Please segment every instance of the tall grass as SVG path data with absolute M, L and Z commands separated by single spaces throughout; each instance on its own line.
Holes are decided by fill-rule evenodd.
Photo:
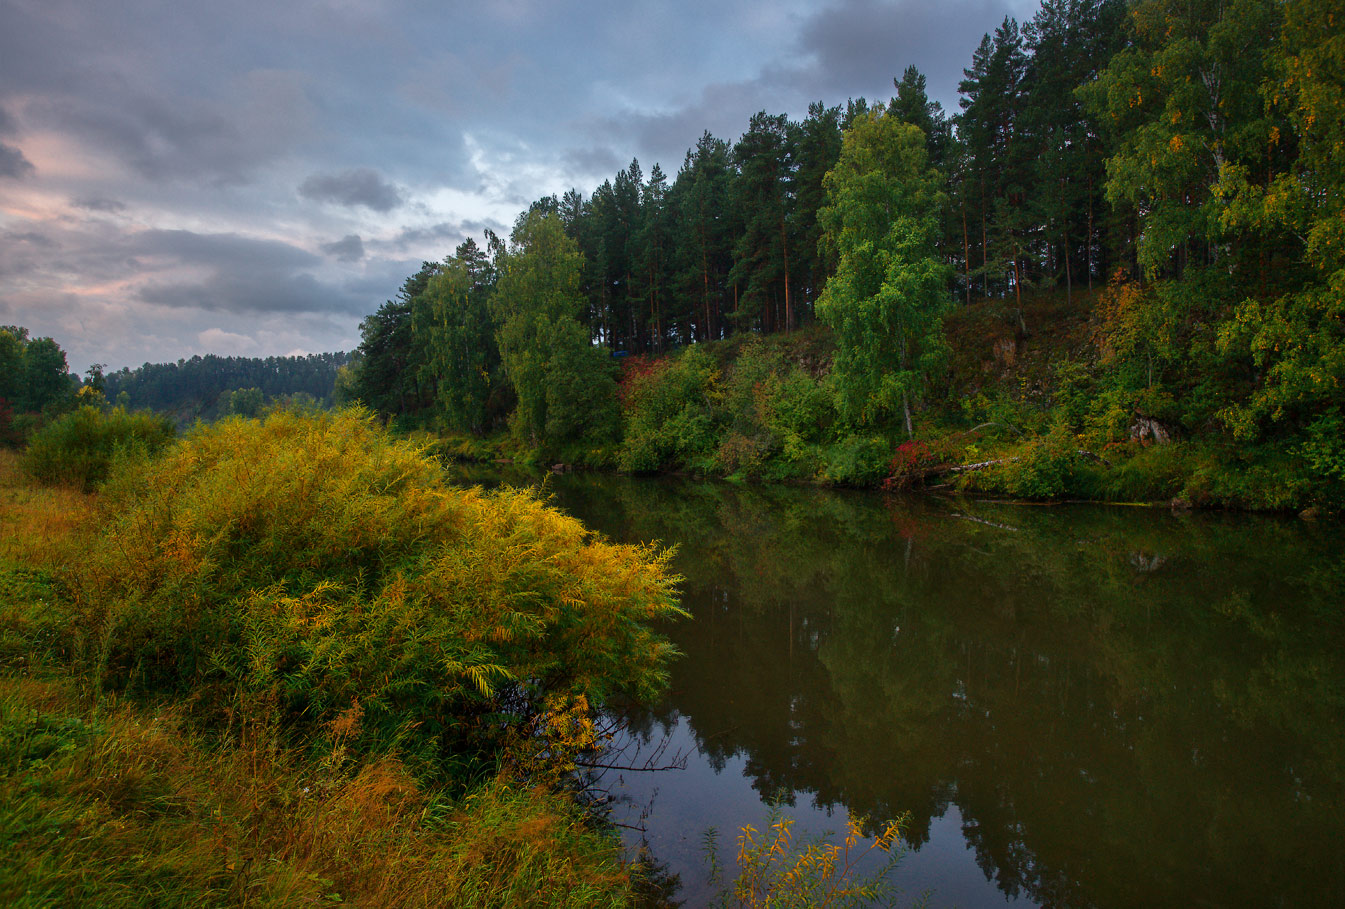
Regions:
M 78 535 L 81 530 L 90 528 L 94 524 L 95 506 L 93 497 L 78 489 L 66 487 L 41 488 L 34 486 L 21 469 L 19 453 L 0 448 L 0 529 L 0 561 L 19 563 L 29 567 L 55 570 L 78 561 L 83 545 Z
M 17 907 L 80 906 L 112 907 L 233 905 L 286 906 L 349 903 L 367 906 L 623 906 L 631 900 L 631 883 L 615 840 L 585 826 L 562 797 L 488 782 L 462 800 L 452 801 L 417 782 L 397 761 L 386 758 L 343 770 L 279 748 L 262 737 L 233 748 L 220 748 L 171 710 L 149 713 L 122 706 L 92 717 L 65 684 L 0 679 L 0 900 L 0 904 Z

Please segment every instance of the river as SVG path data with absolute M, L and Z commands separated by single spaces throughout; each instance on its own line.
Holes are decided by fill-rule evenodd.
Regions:
M 681 880 L 680 898 L 695 907 L 710 898 L 704 832 L 717 829 L 719 861 L 731 870 L 740 825 L 762 826 L 769 800 L 778 800 L 803 834 L 842 830 L 852 814 L 876 823 L 908 813 L 904 855 L 891 878 L 911 900 L 927 891 L 934 906 L 1345 905 L 1345 535 L 1339 525 L 1286 518 L 1092 506 L 1031 506 L 847 491 L 572 474 L 547 479 L 555 504 L 613 540 L 675 544 L 685 607 L 695 618 L 667 630 L 682 652 L 664 702 L 631 718 L 640 760 L 665 765 L 681 752 L 684 770 L 609 772 L 603 782 L 619 800 L 615 816 Z

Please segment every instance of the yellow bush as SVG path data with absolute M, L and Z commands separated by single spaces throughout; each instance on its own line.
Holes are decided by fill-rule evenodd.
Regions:
M 141 694 L 189 697 L 197 713 L 219 721 L 265 718 L 307 734 L 331 736 L 332 724 L 359 704 L 359 749 L 397 748 L 451 771 L 475 773 L 481 757 L 492 755 L 511 728 L 526 727 L 548 694 L 583 696 L 596 708 L 616 692 L 645 697 L 661 686 L 672 647 L 651 628 L 657 620 L 681 615 L 663 551 L 604 542 L 525 492 L 466 490 L 447 485 L 437 462 L 414 445 L 390 439 L 364 412 L 306 413 L 279 411 L 261 420 L 230 419 L 195 430 L 152 463 L 131 466 L 110 481 L 104 496 L 106 526 L 78 571 L 77 600 L 92 670 L 101 684 Z

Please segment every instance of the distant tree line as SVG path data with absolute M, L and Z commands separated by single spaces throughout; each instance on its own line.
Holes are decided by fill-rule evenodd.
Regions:
M 236 403 L 221 396 L 240 390 L 252 390 L 268 400 L 304 393 L 318 401 L 331 402 L 339 369 L 350 361 L 350 354 L 339 352 L 297 356 L 256 358 L 210 355 L 179 359 L 176 363 L 146 364 L 134 369 L 124 368 L 104 375 L 106 397 L 134 408 L 162 411 L 219 409 L 242 413 L 250 407 L 241 397 Z

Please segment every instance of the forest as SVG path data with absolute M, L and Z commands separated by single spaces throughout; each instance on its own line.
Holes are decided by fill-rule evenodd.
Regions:
M 992 469 L 959 474 L 958 483 L 1026 494 L 1127 495 L 1072 475 L 1142 454 L 1154 467 L 1128 494 L 1255 507 L 1314 507 L 1340 501 L 1345 461 L 1340 411 L 1345 357 L 1342 42 L 1332 3 L 1243 0 L 1232 4 L 1049 0 L 1024 25 L 1009 19 L 983 38 L 966 68 L 955 113 L 928 99 L 925 76 L 908 66 L 888 102 L 814 103 L 802 120 L 758 112 L 736 143 L 703 134 L 671 180 L 657 164 L 645 175 L 637 160 L 594 190 L 541 198 L 519 215 L 508 241 L 488 231 L 406 279 L 396 296 L 362 323 L 363 338 L 343 391 L 406 427 L 489 436 L 508 427 L 515 446 L 541 459 L 736 474 L 743 449 L 790 477 L 876 484 L 916 456 L 961 468 L 989 449 Z M 1011 369 L 962 398 L 971 376 L 956 369 L 970 354 L 952 323 L 991 319 L 1011 362 L 1045 341 L 1052 319 L 1074 315 L 1088 323 L 1068 349 L 1048 351 L 1048 369 L 1030 383 Z M 782 423 L 772 431 L 734 431 L 751 413 L 726 404 L 737 372 L 754 370 L 758 424 Z M 709 422 L 642 410 L 646 401 L 689 393 Z M 1062 478 L 1018 482 L 1000 475 L 1044 458 Z M 870 463 L 857 471 L 843 464 L 859 446 Z M 801 343 L 822 362 L 789 361 Z M 1167 454 L 1131 451 L 1157 441 Z M 687 353 L 703 344 L 709 361 Z

